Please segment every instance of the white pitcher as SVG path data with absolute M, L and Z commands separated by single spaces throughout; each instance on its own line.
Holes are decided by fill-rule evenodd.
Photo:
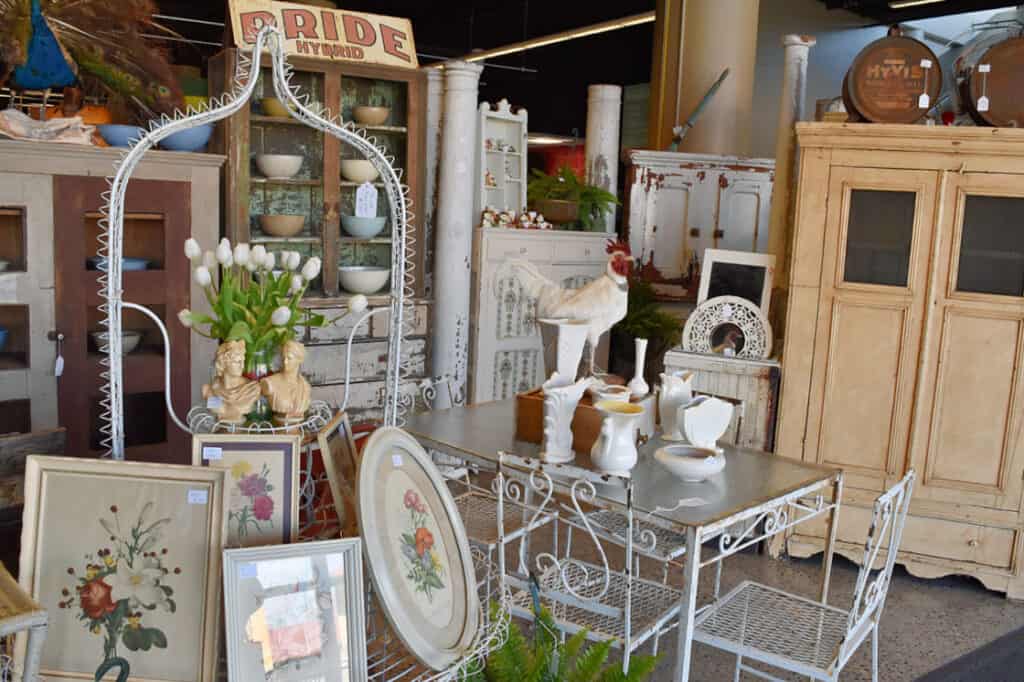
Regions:
M 555 463 L 565 463 L 573 461 L 574 453 L 572 449 L 573 437 L 571 425 L 577 404 L 593 380 L 589 377 L 570 383 L 556 372 L 543 386 L 544 402 L 543 443 L 541 457 L 544 461 Z
M 594 406 L 604 415 L 600 432 L 591 449 L 591 460 L 594 467 L 603 472 L 626 476 L 638 461 L 638 452 L 636 446 L 637 420 L 644 412 L 644 408 L 637 404 L 615 401 L 601 401 Z
M 675 372 L 661 374 L 661 386 L 658 400 L 658 404 L 663 440 L 680 441 L 685 439 L 680 430 L 681 425 L 677 417 L 679 407 L 690 402 L 692 395 L 691 383 L 693 378 L 693 372 L 680 370 Z

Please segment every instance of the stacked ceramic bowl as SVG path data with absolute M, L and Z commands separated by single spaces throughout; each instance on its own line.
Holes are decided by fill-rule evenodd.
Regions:
M 304 158 L 299 155 L 277 154 L 258 154 L 255 159 L 257 168 L 262 175 L 268 179 L 281 180 L 291 179 L 300 172 Z
M 351 293 L 368 295 L 378 293 L 387 285 L 390 277 L 390 268 L 377 266 L 339 266 L 339 278 L 341 286 L 344 290 Z

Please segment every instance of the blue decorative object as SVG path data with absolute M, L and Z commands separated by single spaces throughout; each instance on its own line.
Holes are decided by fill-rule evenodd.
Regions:
M 127 258 L 122 258 L 122 271 L 140 271 L 148 269 L 151 260 L 139 258 Z M 104 257 L 95 256 L 87 258 L 87 269 L 92 270 L 106 270 L 107 259 Z
M 144 129 L 138 126 L 115 124 L 104 124 L 98 126 L 100 134 L 105 141 L 110 145 L 116 147 L 129 147 L 135 144 L 145 133 Z
M 12 82 L 21 87 L 27 89 L 41 89 L 71 86 L 77 80 L 77 76 L 66 55 L 43 15 L 41 9 L 40 0 L 32 0 L 31 19 L 32 34 L 29 40 L 26 62 L 14 69 Z
M 190 152 L 195 152 L 204 149 L 209 141 L 213 131 L 213 124 L 204 124 L 196 127 L 172 134 L 160 142 L 160 146 L 165 149 L 173 151 Z
M 3 351 L 4 347 L 5 347 L 8 335 L 8 331 L 5 327 L 0 327 L 0 351 Z

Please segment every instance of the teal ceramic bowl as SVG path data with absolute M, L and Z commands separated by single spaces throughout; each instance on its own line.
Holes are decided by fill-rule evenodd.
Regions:
M 377 217 L 368 217 L 342 216 L 341 219 L 343 230 L 352 237 L 367 239 L 373 238 L 380 234 L 384 227 L 387 219 L 383 216 Z
M 117 147 L 129 147 L 135 144 L 145 133 L 144 129 L 138 126 L 115 124 L 105 124 L 97 126 L 101 136 L 110 146 Z

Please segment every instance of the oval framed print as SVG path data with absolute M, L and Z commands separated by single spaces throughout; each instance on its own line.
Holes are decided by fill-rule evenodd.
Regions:
M 770 324 L 760 308 L 752 302 L 738 296 L 719 296 L 701 302 L 688 317 L 684 327 L 681 343 L 684 351 L 705 354 L 715 354 L 730 357 L 761 360 L 769 357 L 772 349 L 772 332 Z
M 466 654 L 475 639 L 480 623 L 479 605 L 473 561 L 467 536 L 455 503 L 442 477 L 426 452 L 413 437 L 396 427 L 384 427 L 374 432 L 366 443 L 360 463 L 358 478 L 358 513 L 365 555 L 378 599 L 391 626 L 410 652 L 433 670 L 442 670 Z

